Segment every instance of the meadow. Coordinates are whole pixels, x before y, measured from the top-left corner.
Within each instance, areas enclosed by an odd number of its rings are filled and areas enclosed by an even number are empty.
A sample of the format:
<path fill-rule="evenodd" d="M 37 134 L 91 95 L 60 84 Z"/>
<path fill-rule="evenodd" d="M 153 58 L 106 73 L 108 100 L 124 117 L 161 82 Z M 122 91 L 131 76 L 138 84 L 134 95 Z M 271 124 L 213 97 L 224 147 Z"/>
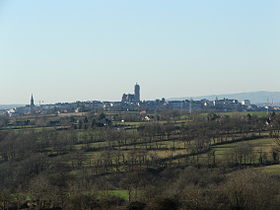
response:
<path fill-rule="evenodd" d="M 279 146 L 277 142 L 278 115 L 274 113 L 269 116 L 266 113 L 200 113 L 188 115 L 158 113 L 147 113 L 152 120 L 147 122 L 137 113 L 108 113 L 88 113 L 69 115 L 28 116 L 10 118 L 10 122 L 20 122 L 28 119 L 31 124 L 25 126 L 9 125 L 0 127 L 0 185 L 3 193 L 0 200 L 4 206 L 18 205 L 27 200 L 33 200 L 41 209 L 56 205 L 64 209 L 73 209 L 75 205 L 81 205 L 82 201 L 90 205 L 95 205 L 102 209 L 126 208 L 134 202 L 141 202 L 147 205 L 160 205 L 156 202 L 178 202 L 182 204 L 187 202 L 183 196 L 195 196 L 188 194 L 192 191 L 180 192 L 178 184 L 188 174 L 181 186 L 194 187 L 202 191 L 211 190 L 215 181 L 221 193 L 232 179 L 224 177 L 246 176 L 251 173 L 259 179 L 269 179 L 272 183 L 279 174 Z M 268 117 L 272 119 L 275 124 L 266 124 Z M 231 208 L 227 204 L 223 204 L 223 208 Z M 168 183 L 171 189 L 163 188 Z M 121 118 L 132 119 L 126 122 Z M 200 183 L 204 183 L 207 188 L 203 187 Z M 194 203 L 187 203 L 193 207 Z"/>

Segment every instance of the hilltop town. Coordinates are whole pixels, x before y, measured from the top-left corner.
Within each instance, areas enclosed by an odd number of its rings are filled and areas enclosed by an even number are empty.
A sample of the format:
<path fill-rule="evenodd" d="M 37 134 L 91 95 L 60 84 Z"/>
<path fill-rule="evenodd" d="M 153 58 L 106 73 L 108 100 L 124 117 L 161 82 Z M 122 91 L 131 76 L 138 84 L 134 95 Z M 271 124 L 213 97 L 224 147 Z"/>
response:
<path fill-rule="evenodd" d="M 79 101 L 71 103 L 42 104 L 38 105 L 35 104 L 35 100 L 33 94 L 31 95 L 30 104 L 25 106 L 15 108 L 7 110 L 2 110 L 2 114 L 7 113 L 11 116 L 25 115 L 30 114 L 50 114 L 71 113 L 75 113 L 90 112 L 95 110 L 114 111 L 145 111 L 149 112 L 169 110 L 182 110 L 191 112 L 196 111 L 204 111 L 227 112 L 244 112 L 248 111 L 252 112 L 263 111 L 278 111 L 280 108 L 273 106 L 262 106 L 251 104 L 249 100 L 237 101 L 239 100 L 225 98 L 221 99 L 209 100 L 205 99 L 199 100 L 167 100 L 163 98 L 154 100 L 141 100 L 140 93 L 140 85 L 136 84 L 134 88 L 134 94 L 127 93 L 129 94 L 124 93 L 120 101 Z"/>

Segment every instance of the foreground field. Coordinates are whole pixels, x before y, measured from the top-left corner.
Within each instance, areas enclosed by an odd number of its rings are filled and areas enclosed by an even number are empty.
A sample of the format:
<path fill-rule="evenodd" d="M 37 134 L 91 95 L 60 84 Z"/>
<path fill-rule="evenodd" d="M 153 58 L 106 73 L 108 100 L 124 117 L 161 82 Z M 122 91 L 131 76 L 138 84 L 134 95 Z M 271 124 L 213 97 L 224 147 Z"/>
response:
<path fill-rule="evenodd" d="M 32 118 L 33 126 L 2 127 L 0 131 L 0 184 L 2 193 L 0 197 L 0 205 L 18 205 L 27 200 L 32 200 L 42 209 L 57 206 L 67 209 L 89 209 L 93 208 L 106 209 L 125 208 L 137 201 L 148 206 L 160 205 L 160 203 L 170 202 L 174 208 L 188 209 L 205 209 L 205 205 L 214 205 L 209 209 L 230 209 L 244 205 L 232 202 L 229 192 L 233 192 L 238 185 L 232 183 L 242 183 L 251 189 L 261 187 L 249 178 L 254 177 L 260 183 L 269 183 L 262 188 L 277 186 L 279 173 L 279 157 L 277 139 L 277 128 L 267 124 L 266 118 L 263 113 L 200 113 L 192 116 L 172 114 L 168 113 L 169 118 L 154 112 L 154 121 L 145 122 L 138 113 L 130 113 L 127 119 L 131 119 L 134 114 L 136 119 L 132 121 L 119 122 L 122 113 L 107 113 L 85 113 L 84 115 L 62 116 L 48 116 Z M 258 202 L 252 203 L 251 199 L 242 194 L 242 199 L 246 199 L 251 206 L 262 205 Z M 267 197 L 269 193 L 263 190 L 263 197 Z M 274 115 L 270 117 L 276 121 L 278 115 Z M 80 208 L 81 205 L 87 205 L 87 208 Z M 275 195 L 280 193 L 275 188 Z M 219 196 L 212 198 L 211 194 Z M 220 207 L 215 204 L 221 203 Z M 46 118 L 49 123 L 45 123 Z M 274 200 L 270 202 L 278 203 Z"/>

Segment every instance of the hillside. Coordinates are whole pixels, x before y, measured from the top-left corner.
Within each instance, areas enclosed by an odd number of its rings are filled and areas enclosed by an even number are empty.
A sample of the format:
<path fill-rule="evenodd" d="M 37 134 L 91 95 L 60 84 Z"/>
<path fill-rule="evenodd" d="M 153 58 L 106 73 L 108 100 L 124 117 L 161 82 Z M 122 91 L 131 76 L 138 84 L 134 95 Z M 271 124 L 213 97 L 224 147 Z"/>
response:
<path fill-rule="evenodd" d="M 240 101 L 247 99 L 248 99 L 254 104 L 264 104 L 268 102 L 269 100 L 269 103 L 275 103 L 279 104 L 280 102 L 280 92 L 276 91 L 272 92 L 273 91 L 259 91 L 255 92 L 248 92 L 229 94 L 212 95 L 192 97 L 195 100 L 206 99 L 211 100 L 215 100 L 217 97 L 218 99 L 227 98 L 236 99 Z M 183 97 L 181 98 L 171 98 L 167 100 L 183 100 L 191 98 L 189 97 Z"/>
<path fill-rule="evenodd" d="M 3 105 L 5 104 L 0 104 L 0 110 L 5 110 L 19 107 L 23 106 L 25 105 L 15 104 L 11 104 Z"/>

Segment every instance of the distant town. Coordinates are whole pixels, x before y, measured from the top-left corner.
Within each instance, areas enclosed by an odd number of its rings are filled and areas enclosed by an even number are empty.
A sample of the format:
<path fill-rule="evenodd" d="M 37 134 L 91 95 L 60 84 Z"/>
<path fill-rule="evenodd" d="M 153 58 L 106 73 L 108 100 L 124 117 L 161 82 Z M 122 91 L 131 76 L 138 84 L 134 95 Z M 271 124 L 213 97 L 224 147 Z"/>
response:
<path fill-rule="evenodd" d="M 1 114 L 7 114 L 10 116 L 16 116 L 32 114 L 49 114 L 72 113 L 88 112 L 96 110 L 113 111 L 145 111 L 150 112 L 170 110 L 184 110 L 191 113 L 195 111 L 203 111 L 226 112 L 242 112 L 249 111 L 253 112 L 262 111 L 279 111 L 280 109 L 278 106 L 262 105 L 256 105 L 251 103 L 250 100 L 245 100 L 239 101 L 236 99 L 232 99 L 226 98 L 211 100 L 204 99 L 200 100 L 194 100 L 190 99 L 186 100 L 166 100 L 165 98 L 153 100 L 141 100 L 140 89 L 140 85 L 136 84 L 134 87 L 134 93 L 124 93 L 122 96 L 120 101 L 79 101 L 71 103 L 42 104 L 36 105 L 34 96 L 31 94 L 30 104 L 25 106 L 9 109 L 1 110 Z"/>

